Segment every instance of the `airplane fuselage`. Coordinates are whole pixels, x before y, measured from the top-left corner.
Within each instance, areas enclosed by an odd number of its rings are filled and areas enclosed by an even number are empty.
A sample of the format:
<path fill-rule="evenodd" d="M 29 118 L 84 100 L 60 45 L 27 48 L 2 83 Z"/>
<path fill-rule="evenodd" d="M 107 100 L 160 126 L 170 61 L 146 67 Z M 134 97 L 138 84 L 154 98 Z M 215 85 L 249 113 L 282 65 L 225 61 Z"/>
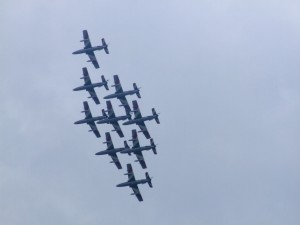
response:
<path fill-rule="evenodd" d="M 80 86 L 76 88 L 73 89 L 73 91 L 77 91 L 84 90 L 92 89 L 96 87 L 100 87 L 104 85 L 104 83 L 102 82 L 98 82 L 100 83 L 95 83 L 93 84 Z"/>
<path fill-rule="evenodd" d="M 78 50 L 72 53 L 73 54 L 79 54 L 93 52 L 95 51 L 104 49 L 104 47 L 102 46 L 94 46 L 96 47 L 87 48 Z"/>
<path fill-rule="evenodd" d="M 142 151 L 147 150 L 151 150 L 152 148 L 152 146 L 142 146 L 142 147 L 127 149 L 126 149 L 120 152 L 123 153 L 133 153 Z"/>
<path fill-rule="evenodd" d="M 105 96 L 104 99 L 109 99 L 121 97 L 128 95 L 132 95 L 137 93 L 139 91 L 137 90 L 131 90 L 129 91 L 125 91 L 120 93 L 116 93 Z"/>
<path fill-rule="evenodd" d="M 125 148 L 115 148 L 113 149 L 112 149 L 101 151 L 95 154 L 96 155 L 104 155 L 109 154 L 107 155 L 114 154 L 120 152 L 124 150 L 128 150 Z"/>
<path fill-rule="evenodd" d="M 109 118 L 105 118 L 97 122 L 99 124 L 101 124 L 108 123 L 108 124 L 119 121 L 120 120 L 124 120 L 128 118 L 128 116 L 117 116 L 119 117 Z"/>
<path fill-rule="evenodd" d="M 145 116 L 147 117 L 143 117 L 138 119 L 134 119 L 124 122 L 123 125 L 127 125 L 134 124 L 141 122 L 147 121 L 148 120 L 152 120 L 156 118 L 158 116 Z"/>
<path fill-rule="evenodd" d="M 148 179 L 140 179 L 142 180 L 137 180 L 129 182 L 128 181 L 126 182 L 121 183 L 115 186 L 118 187 L 133 186 L 135 185 L 147 183 L 148 181 Z"/>
<path fill-rule="evenodd" d="M 75 124 L 80 124 L 93 122 L 104 119 L 106 117 L 100 116 L 98 117 L 93 117 L 86 119 L 79 120 L 74 123 Z"/>

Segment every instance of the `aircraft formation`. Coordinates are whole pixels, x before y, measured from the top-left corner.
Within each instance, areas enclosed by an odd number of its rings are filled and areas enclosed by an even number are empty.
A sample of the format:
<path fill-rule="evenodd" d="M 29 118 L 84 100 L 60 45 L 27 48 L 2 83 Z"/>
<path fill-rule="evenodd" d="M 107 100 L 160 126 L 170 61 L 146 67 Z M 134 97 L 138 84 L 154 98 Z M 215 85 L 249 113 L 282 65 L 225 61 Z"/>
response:
<path fill-rule="evenodd" d="M 143 151 L 152 150 L 154 154 L 157 154 L 156 145 L 146 126 L 145 121 L 155 120 L 158 125 L 160 122 L 156 110 L 152 107 L 152 114 L 148 116 L 142 116 L 137 100 L 132 100 L 132 108 L 129 104 L 126 97 L 130 95 L 135 95 L 140 99 L 141 97 L 140 90 L 134 82 L 132 90 L 123 91 L 123 89 L 118 75 L 113 76 L 114 83 L 111 87 L 115 87 L 115 92 L 107 95 L 102 98 L 106 100 L 106 108 L 101 110 L 102 115 L 93 116 L 87 100 L 83 102 L 83 112 L 85 117 L 75 122 L 74 124 L 85 124 L 89 125 L 90 129 L 89 131 L 94 133 L 97 138 L 100 138 L 101 136 L 96 124 L 112 124 L 113 130 L 118 134 L 119 138 L 124 138 L 125 136 L 120 125 L 121 122 L 124 126 L 136 124 L 141 130 L 132 129 L 131 139 L 127 140 L 132 142 L 132 147 L 129 146 L 126 140 L 124 140 L 124 147 L 115 148 L 111 137 L 110 132 L 105 132 L 105 142 L 102 142 L 107 145 L 106 150 L 97 152 L 95 155 L 109 155 L 112 159 L 111 163 L 114 163 L 119 170 L 123 169 L 118 157 L 117 153 L 130 155 L 134 154 L 138 158 L 134 161 L 139 163 L 143 170 L 147 168 L 146 162 L 143 155 Z M 89 94 L 88 98 L 92 98 L 95 105 L 100 105 L 100 101 L 95 90 L 96 87 L 103 87 L 108 91 L 109 89 L 108 82 L 102 74 L 101 78 L 101 82 L 96 83 L 92 83 L 89 73 L 86 67 L 82 68 L 82 69 L 84 85 L 74 88 L 73 91 L 79 91 L 86 90 Z M 109 54 L 108 46 L 106 43 L 104 38 L 102 38 L 102 45 L 93 47 L 90 40 L 87 30 L 83 30 L 83 38 L 84 48 L 73 52 L 73 54 L 87 54 L 90 59 L 86 62 L 92 62 L 95 69 L 99 69 L 100 67 L 94 52 L 98 50 L 104 50 L 106 54 Z M 127 173 L 123 174 L 128 176 L 128 180 L 115 186 L 117 187 L 122 187 L 129 186 L 134 192 L 130 195 L 135 195 L 139 201 L 144 201 L 137 185 L 147 183 L 152 188 L 151 178 L 147 171 L 145 174 L 145 179 L 135 179 L 135 178 L 132 166 L 129 162 L 127 165 Z M 117 99 L 122 103 L 118 106 L 124 107 L 124 115 L 116 116 L 111 102 L 113 99 Z M 150 139 L 150 144 L 145 146 L 140 146 L 138 136 L 138 132 L 142 132 L 146 139 Z"/>

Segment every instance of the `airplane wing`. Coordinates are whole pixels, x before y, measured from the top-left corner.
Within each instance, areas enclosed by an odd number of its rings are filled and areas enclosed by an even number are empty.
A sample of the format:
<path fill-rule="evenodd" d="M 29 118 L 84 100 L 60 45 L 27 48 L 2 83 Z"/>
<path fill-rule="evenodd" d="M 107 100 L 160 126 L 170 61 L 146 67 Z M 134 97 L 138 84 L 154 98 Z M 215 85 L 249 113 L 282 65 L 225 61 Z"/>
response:
<path fill-rule="evenodd" d="M 114 146 L 109 132 L 107 132 L 105 133 L 106 139 L 106 140 L 107 141 L 103 142 L 107 144 L 107 150 L 115 149 L 114 148 Z M 117 167 L 118 169 L 122 169 L 122 167 L 117 155 L 115 154 L 117 153 L 110 153 L 112 154 L 108 154 L 111 156 L 112 160 Z"/>
<path fill-rule="evenodd" d="M 107 107 L 107 111 L 109 119 L 110 118 L 114 118 L 116 117 L 111 103 L 110 101 L 106 101 Z M 116 131 L 120 137 L 124 137 L 124 135 L 122 131 L 118 122 L 116 120 L 115 122 L 111 122 L 112 126 L 113 124 L 114 130 L 115 131 Z"/>
<path fill-rule="evenodd" d="M 125 96 L 119 96 L 121 97 L 117 97 L 121 102 L 121 107 L 122 105 L 125 109 L 126 114 L 129 115 L 130 115 L 131 109 Z"/>
<path fill-rule="evenodd" d="M 83 74 L 84 84 L 87 85 L 91 85 L 92 84 L 90 78 L 88 71 L 86 67 L 84 67 L 83 69 L 82 67 Z"/>
<path fill-rule="evenodd" d="M 133 191 L 135 196 L 136 196 L 139 201 L 143 201 L 142 195 L 141 194 L 137 185 L 131 185 L 133 186 L 129 186 L 131 187 Z"/>
<path fill-rule="evenodd" d="M 114 163 L 118 169 L 122 169 L 121 163 L 120 162 L 116 153 L 112 154 L 110 154 L 111 157 Z"/>
<path fill-rule="evenodd" d="M 83 103 L 84 107 L 84 111 L 83 111 L 85 114 L 85 118 L 87 119 L 92 117 L 92 115 L 87 101 L 84 101 Z M 93 131 L 93 132 L 96 136 L 98 139 L 100 136 L 100 134 L 95 123 L 96 122 L 88 122 L 90 123 L 86 123 L 91 127 L 91 130 L 89 131 Z"/>
<path fill-rule="evenodd" d="M 137 156 L 138 163 L 139 162 L 143 169 L 146 169 L 147 167 L 143 156 L 142 151 L 138 151 L 133 153 Z"/>
<path fill-rule="evenodd" d="M 117 94 L 118 93 L 122 93 L 123 91 L 120 81 L 118 75 L 114 75 L 114 86 Z"/>
<path fill-rule="evenodd" d="M 92 115 L 87 101 L 85 101 L 83 102 L 84 108 L 85 118 L 87 119 L 92 117 Z"/>
<path fill-rule="evenodd" d="M 111 103 L 110 101 L 106 101 L 107 109 L 108 117 L 111 118 L 115 118 L 116 117 Z"/>
<path fill-rule="evenodd" d="M 135 178 L 131 164 L 127 164 L 127 168 L 128 182 L 135 181 Z"/>
<path fill-rule="evenodd" d="M 137 134 L 137 132 L 134 128 L 132 131 L 132 139 L 129 141 L 132 141 L 133 147 L 132 145 L 132 149 L 137 148 L 141 147 L 140 146 L 139 141 Z"/>
<path fill-rule="evenodd" d="M 133 106 L 133 110 L 135 118 L 133 119 L 137 119 L 142 118 L 142 117 L 138 104 L 136 100 L 133 100 L 132 102 Z"/>
<path fill-rule="evenodd" d="M 90 48 L 92 47 L 89 37 L 87 30 L 83 30 L 83 35 L 84 49 Z M 89 56 L 90 60 L 93 64 L 96 69 L 99 68 L 99 65 L 95 56 L 94 52 L 92 51 L 93 52 L 85 53 Z"/>
<path fill-rule="evenodd" d="M 118 122 L 117 121 L 115 122 L 110 123 L 113 125 L 114 129 L 118 134 L 120 137 L 124 137 L 124 135 L 122 131 Z"/>
<path fill-rule="evenodd" d="M 91 48 L 91 44 L 87 30 L 83 30 L 83 39 L 84 45 L 85 47 L 83 48 Z"/>
<path fill-rule="evenodd" d="M 140 147 L 139 141 L 137 133 L 136 129 L 132 130 L 132 139 L 129 141 L 132 141 L 133 145 L 132 148 L 133 150 Z M 139 162 L 143 169 L 147 168 L 142 152 L 143 151 L 135 151 L 134 153 L 137 157 L 138 162 Z"/>
<path fill-rule="evenodd" d="M 133 119 L 138 119 L 142 118 L 142 115 L 139 108 L 138 104 L 136 100 L 133 100 L 132 102 L 133 106 L 133 110 L 135 118 Z M 143 133 L 148 140 L 151 137 L 144 122 L 142 121 L 143 122 L 138 122 L 137 124 L 140 128 Z"/>
<path fill-rule="evenodd" d="M 120 97 L 116 97 L 121 101 L 121 104 L 125 109 L 127 115 L 130 115 L 131 110 L 127 100 L 125 96 L 118 96 Z M 118 75 L 114 75 L 114 85 L 113 85 L 115 88 L 115 93 L 123 93 L 122 85 L 121 85 Z"/>
<path fill-rule="evenodd" d="M 107 150 L 115 149 L 114 148 L 114 146 L 109 132 L 106 132 L 106 134 L 105 132 L 106 140 L 107 141 L 103 142 L 107 144 Z"/>
<path fill-rule="evenodd" d="M 94 89 L 95 88 L 90 88 L 92 89 L 87 89 L 88 93 L 89 91 L 90 97 L 91 98 L 92 98 L 97 105 L 101 103 L 100 102 Z"/>
<path fill-rule="evenodd" d="M 147 128 L 144 122 L 139 122 L 136 124 L 140 127 L 141 131 L 139 132 L 142 132 L 147 139 L 150 139 L 151 137 Z"/>
<path fill-rule="evenodd" d="M 96 125 L 95 122 L 89 122 L 88 124 L 91 128 L 90 132 L 91 131 L 93 131 L 93 132 L 97 138 L 101 137 Z"/>
<path fill-rule="evenodd" d="M 87 91 L 89 92 L 90 96 L 90 98 L 92 98 L 96 104 L 100 104 L 100 102 L 94 89 L 95 88 L 88 88 Z M 86 85 L 90 85 L 92 84 L 88 73 L 87 68 L 83 68 L 82 71 L 83 69 L 83 77 L 85 84 Z"/>
<path fill-rule="evenodd" d="M 95 55 L 93 51 L 85 53 L 89 56 L 90 60 L 93 64 L 96 69 L 100 68 L 100 67 L 97 60 Z"/>

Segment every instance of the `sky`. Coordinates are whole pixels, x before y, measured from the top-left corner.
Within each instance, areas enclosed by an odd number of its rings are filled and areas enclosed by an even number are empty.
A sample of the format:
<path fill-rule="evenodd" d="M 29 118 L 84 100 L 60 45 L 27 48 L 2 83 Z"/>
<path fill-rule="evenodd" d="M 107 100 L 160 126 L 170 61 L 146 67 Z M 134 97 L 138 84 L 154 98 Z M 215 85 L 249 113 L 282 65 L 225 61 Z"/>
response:
<path fill-rule="evenodd" d="M 0 224 L 11 225 L 91 225 L 108 224 L 179 225 L 183 224 L 224 225 L 300 225 L 299 159 L 300 155 L 300 79 L 299 74 L 300 2 L 295 0 L 252 0 L 180 1 L 176 0 L 154 1 L 98 1 L 34 0 L 22 1 L 13 0 L 0 2 L 1 43 L 0 48 L 0 100 L 1 104 L 0 127 Z M 118 155 L 124 170 L 117 170 L 109 156 L 95 156 L 96 151 L 105 150 L 104 133 L 112 129 L 107 125 L 97 126 L 103 138 L 98 139 L 89 131 L 88 125 L 73 125 L 75 121 L 83 118 L 82 103 L 89 95 L 85 92 L 73 92 L 73 88 L 82 84 L 82 67 L 87 67 L 93 82 L 98 82 L 104 74 L 112 86 L 113 75 L 118 74 L 124 90 L 130 90 L 134 81 L 141 89 L 142 99 L 137 99 L 143 116 L 150 115 L 152 106 L 160 113 L 160 125 L 152 121 L 145 123 L 157 146 L 158 155 L 148 152 L 143 153 L 148 167 L 145 171 L 135 161 L 135 156 Z M 101 69 L 95 70 L 86 56 L 70 54 L 81 47 L 82 32 L 84 28 L 88 30 L 93 45 L 99 45 L 103 36 L 109 45 L 109 56 L 102 51 L 95 53 Z M 152 190 L 147 184 L 138 186 L 145 201 L 139 203 L 129 188 L 117 188 L 116 184 L 126 181 L 125 168 L 126 163 L 132 163 L 136 178 L 144 178 L 146 171 L 154 177 Z M 108 91 L 100 87 L 96 91 L 102 103 L 98 106 L 88 99 L 93 115 L 99 115 L 105 106 L 104 96 L 114 92 L 113 87 Z M 111 134 L 115 147 L 121 147 L 124 140 L 131 139 L 131 132 L 136 126 L 124 126 L 125 139 L 119 138 L 115 132 Z M 117 100 L 111 100 L 117 116 L 124 113 Z M 139 134 L 141 146 L 150 142 Z M 129 96 L 128 101 L 136 100 L 137 96 Z"/>

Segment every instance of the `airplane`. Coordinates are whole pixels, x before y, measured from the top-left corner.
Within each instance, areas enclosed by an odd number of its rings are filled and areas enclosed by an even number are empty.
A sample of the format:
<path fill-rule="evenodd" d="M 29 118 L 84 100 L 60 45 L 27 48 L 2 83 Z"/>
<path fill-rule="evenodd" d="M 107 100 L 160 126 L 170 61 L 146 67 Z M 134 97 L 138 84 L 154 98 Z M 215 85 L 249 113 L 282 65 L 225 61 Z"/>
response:
<path fill-rule="evenodd" d="M 103 155 L 107 154 L 111 156 L 112 160 L 110 163 L 114 163 L 116 165 L 118 169 L 122 169 L 121 163 L 120 162 L 116 153 L 121 152 L 119 151 L 127 150 L 129 147 L 126 141 L 124 141 L 124 147 L 122 148 L 114 148 L 114 146 L 109 132 L 107 132 L 105 133 L 106 137 L 106 141 L 102 143 L 106 143 L 107 144 L 107 148 L 106 150 L 95 153 L 95 155 Z"/>
<path fill-rule="evenodd" d="M 138 132 L 143 132 L 143 133 L 148 140 L 150 137 L 150 135 L 144 122 L 145 121 L 155 119 L 156 123 L 159 124 L 160 124 L 159 117 L 158 119 L 158 115 L 156 112 L 154 108 L 152 108 L 152 114 L 154 115 L 143 117 L 142 118 L 141 112 L 140 112 L 138 104 L 136 100 L 132 101 L 133 106 L 133 110 L 135 117 L 134 119 L 130 120 L 127 121 L 122 124 L 124 125 L 137 124 L 140 128 L 142 130 Z"/>
<path fill-rule="evenodd" d="M 84 48 L 76 51 L 71 54 L 80 54 L 84 53 L 88 55 L 89 56 L 89 60 L 86 62 L 92 62 L 95 68 L 98 69 L 99 67 L 99 66 L 98 62 L 94 53 L 94 51 L 99 50 L 104 50 L 106 54 L 109 54 L 108 47 L 108 46 L 106 43 L 104 38 L 102 38 L 102 45 L 100 46 L 96 46 L 92 47 L 87 30 L 83 30 L 83 40 L 79 41 L 82 42 L 84 42 Z"/>
<path fill-rule="evenodd" d="M 144 179 L 136 180 L 134 174 L 131 164 L 127 164 L 127 173 L 123 174 L 126 175 L 128 175 L 128 181 L 126 182 L 121 183 L 115 186 L 118 187 L 123 187 L 128 186 L 132 188 L 133 192 L 131 195 L 135 195 L 139 201 L 143 201 L 143 199 L 139 190 L 138 185 L 141 184 L 148 183 L 148 185 L 152 188 L 153 186 L 151 181 L 152 179 L 147 172 L 145 173 L 146 179 Z"/>
<path fill-rule="evenodd" d="M 103 124 L 107 123 L 108 124 L 112 124 L 112 125 L 114 128 L 115 129 L 111 131 L 116 131 L 120 137 L 124 137 L 124 135 L 122 131 L 118 122 L 120 120 L 131 119 L 131 115 L 119 116 L 115 116 L 115 114 L 112 105 L 110 101 L 106 101 L 107 109 L 107 111 L 103 110 L 105 109 L 102 109 L 102 113 L 105 118 L 101 120 L 98 121 L 97 124 Z M 108 117 L 106 113 L 107 112 L 108 112 Z"/>
<path fill-rule="evenodd" d="M 100 102 L 98 98 L 94 89 L 95 87 L 99 87 L 103 86 L 107 89 L 105 90 L 109 90 L 107 83 L 107 81 L 103 75 L 101 76 L 102 82 L 96 83 L 92 83 L 87 69 L 85 66 L 84 68 L 82 68 L 83 73 L 83 77 L 79 78 L 82 79 L 84 79 L 84 85 L 73 89 L 73 91 L 77 91 L 84 90 L 88 91 L 90 95 L 91 96 L 87 98 L 92 98 L 96 104 L 100 104 Z"/>
<path fill-rule="evenodd" d="M 128 141 L 132 141 L 133 143 L 133 144 L 132 148 L 122 150 L 121 153 L 125 153 L 129 154 L 130 153 L 134 153 L 137 157 L 136 163 L 137 162 L 139 162 L 143 169 L 147 168 L 142 152 L 142 151 L 146 150 L 150 150 L 152 149 L 154 154 L 157 154 L 156 147 L 152 138 L 150 139 L 150 143 L 151 145 L 141 147 L 139 141 L 137 133 L 136 129 L 132 130 L 132 139 Z"/>
<path fill-rule="evenodd" d="M 95 121 L 97 121 L 106 118 L 103 116 L 93 117 L 92 115 L 87 101 L 84 101 L 83 103 L 84 107 L 84 111 L 81 111 L 85 113 L 85 118 L 77 121 L 73 124 L 80 124 L 87 123 L 91 128 L 92 129 L 88 131 L 93 131 L 93 132 L 98 139 L 101 136 L 99 132 L 95 123 Z"/>
<path fill-rule="evenodd" d="M 125 110 L 127 115 L 130 115 L 131 110 L 126 98 L 126 95 L 131 95 L 136 94 L 138 98 L 141 98 L 140 92 L 140 88 L 137 87 L 136 83 L 133 83 L 133 90 L 125 91 L 123 91 L 122 86 L 119 79 L 118 75 L 114 75 L 114 85 L 112 85 L 113 88 L 114 86 L 116 90 L 114 94 L 111 94 L 104 97 L 104 99 L 109 99 L 116 98 L 120 100 L 121 101 L 121 105 L 119 106 L 124 106 Z"/>

